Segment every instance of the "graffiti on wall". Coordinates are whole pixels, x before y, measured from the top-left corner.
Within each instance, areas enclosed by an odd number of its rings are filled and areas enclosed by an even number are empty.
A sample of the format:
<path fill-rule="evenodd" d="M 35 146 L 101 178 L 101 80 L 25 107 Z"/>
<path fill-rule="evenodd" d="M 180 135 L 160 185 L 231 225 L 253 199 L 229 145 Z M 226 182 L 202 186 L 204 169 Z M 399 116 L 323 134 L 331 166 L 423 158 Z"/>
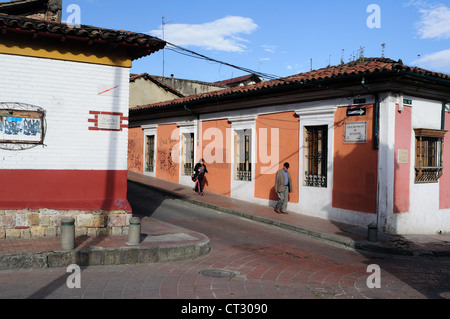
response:
<path fill-rule="evenodd" d="M 139 171 L 142 169 L 143 165 L 143 157 L 139 149 L 137 144 L 139 144 L 135 141 L 136 140 L 131 138 L 129 141 L 128 146 L 128 168 L 132 170 L 136 170 Z"/>
<path fill-rule="evenodd" d="M 172 152 L 175 152 L 173 143 L 176 142 L 169 138 L 165 139 L 160 137 L 159 141 L 158 156 L 157 158 L 158 160 L 160 170 L 172 176 L 178 175 L 177 167 L 172 157 Z"/>

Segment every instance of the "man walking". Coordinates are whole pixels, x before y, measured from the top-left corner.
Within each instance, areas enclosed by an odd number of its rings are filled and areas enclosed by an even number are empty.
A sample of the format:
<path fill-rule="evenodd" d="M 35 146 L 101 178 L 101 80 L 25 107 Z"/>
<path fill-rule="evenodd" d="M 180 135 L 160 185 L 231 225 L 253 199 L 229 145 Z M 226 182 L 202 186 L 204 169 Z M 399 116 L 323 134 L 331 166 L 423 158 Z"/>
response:
<path fill-rule="evenodd" d="M 292 182 L 290 173 L 288 171 L 289 167 L 289 163 L 284 163 L 283 168 L 276 173 L 275 184 L 275 189 L 278 195 L 279 199 L 275 208 L 275 211 L 279 214 L 287 214 L 287 206 L 289 198 L 289 193 L 293 192 Z"/>

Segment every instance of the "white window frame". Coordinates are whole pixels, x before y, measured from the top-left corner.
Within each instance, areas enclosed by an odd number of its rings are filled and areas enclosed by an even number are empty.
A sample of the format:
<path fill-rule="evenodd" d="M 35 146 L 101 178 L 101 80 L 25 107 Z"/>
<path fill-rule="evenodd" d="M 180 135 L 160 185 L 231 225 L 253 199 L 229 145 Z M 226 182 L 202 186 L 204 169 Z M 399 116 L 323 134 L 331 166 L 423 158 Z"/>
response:
<path fill-rule="evenodd" d="M 254 175 L 255 177 L 256 145 L 256 121 L 257 115 L 248 115 L 244 116 L 240 116 L 227 118 L 231 123 L 231 152 L 232 170 L 230 178 L 231 180 L 231 197 L 241 199 L 247 200 L 254 197 L 255 180 Z M 237 163 L 235 163 L 235 137 L 236 131 L 241 131 L 244 130 L 248 130 L 251 137 L 250 142 L 250 149 L 251 175 L 252 177 L 250 181 L 235 180 L 235 174 L 237 170 Z"/>
<path fill-rule="evenodd" d="M 155 177 L 155 176 L 157 169 L 157 163 L 156 159 L 157 155 L 157 125 L 146 125 L 141 127 L 144 131 L 143 159 L 143 169 L 144 175 Z M 146 160 L 147 156 L 146 157 L 147 151 L 147 137 L 150 136 L 154 136 L 154 159 L 153 157 L 154 165 L 154 171 L 152 172 L 147 172 L 146 170 L 147 164 Z"/>
<path fill-rule="evenodd" d="M 185 148 L 184 141 L 184 135 L 189 134 L 194 134 L 194 167 L 197 162 L 197 142 L 196 144 L 197 138 L 197 126 L 198 124 L 194 121 L 187 121 L 185 122 L 178 122 L 177 125 L 179 127 L 180 131 L 179 141 L 180 145 L 179 150 L 179 183 L 188 186 L 192 186 L 192 182 L 191 175 L 184 175 L 184 165 L 183 152 Z"/>

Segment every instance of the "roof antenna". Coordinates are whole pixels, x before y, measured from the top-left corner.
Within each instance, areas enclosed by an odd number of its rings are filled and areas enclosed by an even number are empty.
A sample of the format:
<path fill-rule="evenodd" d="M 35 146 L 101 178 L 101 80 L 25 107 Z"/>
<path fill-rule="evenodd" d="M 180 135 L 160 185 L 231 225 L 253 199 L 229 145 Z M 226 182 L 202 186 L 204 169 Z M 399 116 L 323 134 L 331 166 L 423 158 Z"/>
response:
<path fill-rule="evenodd" d="M 382 56 L 380 57 L 385 58 L 385 50 L 386 44 L 384 43 L 380 46 L 382 46 Z"/>

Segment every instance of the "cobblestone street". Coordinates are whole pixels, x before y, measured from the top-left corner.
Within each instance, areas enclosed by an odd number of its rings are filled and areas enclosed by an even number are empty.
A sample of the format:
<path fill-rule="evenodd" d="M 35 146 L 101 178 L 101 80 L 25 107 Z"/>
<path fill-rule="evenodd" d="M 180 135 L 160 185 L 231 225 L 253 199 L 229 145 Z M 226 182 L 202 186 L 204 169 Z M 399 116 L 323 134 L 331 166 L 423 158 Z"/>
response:
<path fill-rule="evenodd" d="M 69 289 L 66 284 L 69 276 L 65 268 L 38 270 L 9 270 L 0 272 L 0 298 L 90 298 L 209 299 L 365 299 L 369 298 L 396 299 L 450 298 L 450 258 L 396 256 L 349 250 L 332 246 L 294 233 L 267 226 L 166 197 L 136 185 L 131 188 L 130 201 L 136 210 L 144 214 L 151 212 L 154 218 L 203 233 L 211 239 L 211 252 L 205 257 L 187 261 L 149 264 L 109 266 L 93 266 L 81 268 L 81 288 Z M 378 265 L 381 270 L 381 288 L 369 288 L 367 283 L 372 272 L 368 272 L 368 265 Z M 145 216 L 142 226 L 145 232 Z M 152 202 L 147 200 L 149 196 L 153 198 Z"/>

